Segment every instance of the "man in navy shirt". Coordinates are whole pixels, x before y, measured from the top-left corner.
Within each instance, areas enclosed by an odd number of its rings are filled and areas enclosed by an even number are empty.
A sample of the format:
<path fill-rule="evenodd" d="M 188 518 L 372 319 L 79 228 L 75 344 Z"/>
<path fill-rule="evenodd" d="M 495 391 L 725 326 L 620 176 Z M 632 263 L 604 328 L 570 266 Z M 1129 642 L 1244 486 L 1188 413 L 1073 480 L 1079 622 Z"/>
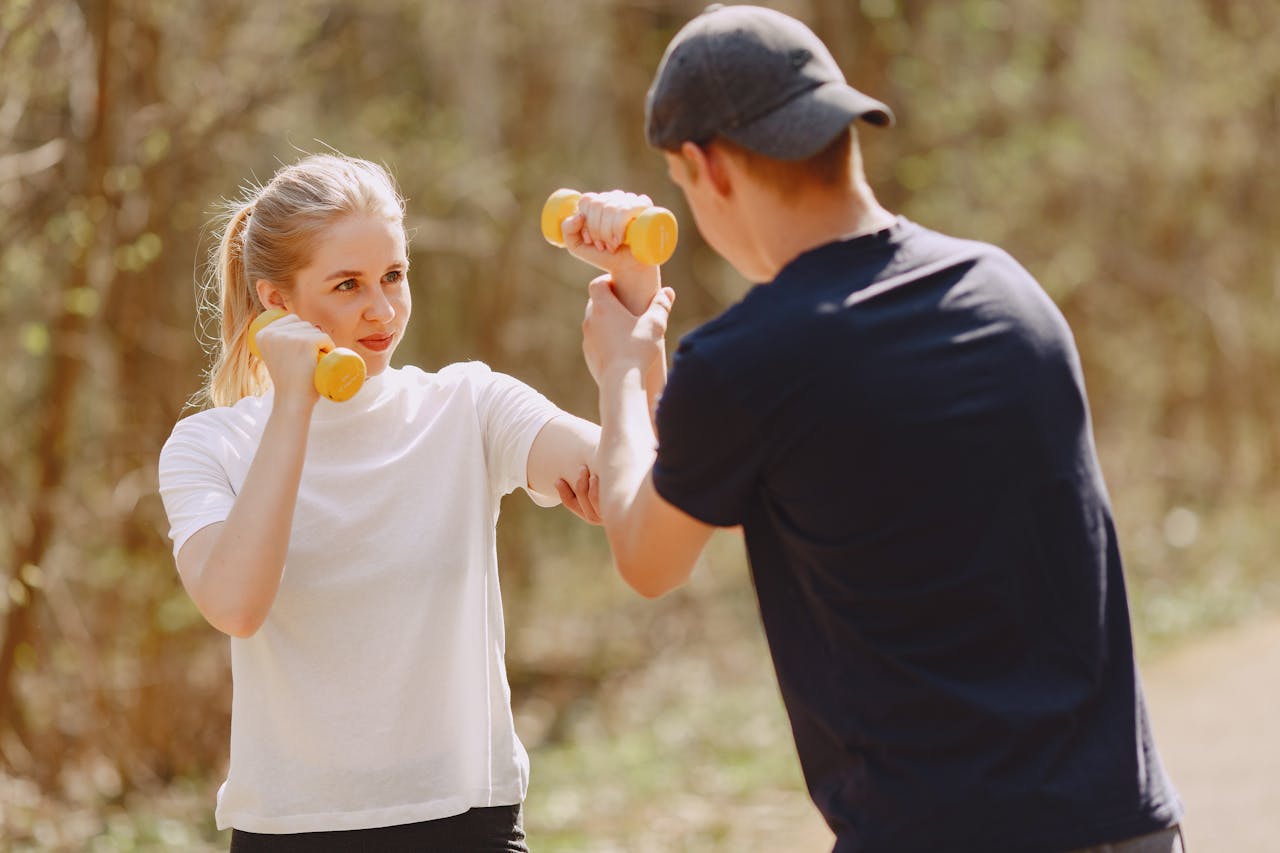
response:
<path fill-rule="evenodd" d="M 1156 754 L 1136 669 L 1119 549 L 1094 445 L 1078 356 L 1064 318 L 1027 271 L 991 245 L 947 237 L 890 214 L 877 203 L 863 176 L 854 121 L 891 124 L 889 108 L 848 86 L 826 47 L 802 23 L 771 10 L 740 6 L 710 9 L 687 25 L 670 44 L 648 95 L 646 126 L 709 244 L 755 285 L 738 303 L 681 341 L 653 423 L 647 403 L 673 293 L 664 289 L 640 318 L 626 311 L 610 286 L 658 275 L 610 258 L 635 198 L 587 197 L 565 231 L 573 250 L 615 273 L 591 283 L 583 349 L 601 391 L 598 503 L 617 567 L 636 590 L 653 597 L 685 582 L 714 528 L 742 526 L 767 637 L 810 794 L 837 836 L 835 851 L 1178 851 L 1181 807 Z"/>

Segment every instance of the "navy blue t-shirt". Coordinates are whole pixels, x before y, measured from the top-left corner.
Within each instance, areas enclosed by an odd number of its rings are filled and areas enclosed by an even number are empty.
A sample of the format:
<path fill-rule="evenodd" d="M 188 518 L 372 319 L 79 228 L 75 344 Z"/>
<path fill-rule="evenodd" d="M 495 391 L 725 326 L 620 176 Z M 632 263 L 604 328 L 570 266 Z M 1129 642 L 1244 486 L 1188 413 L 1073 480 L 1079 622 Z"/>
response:
<path fill-rule="evenodd" d="M 1078 355 L 1063 316 L 1029 274 L 1004 252 L 987 244 L 953 239 L 901 219 L 885 231 L 825 245 L 795 258 L 776 278 L 682 340 L 657 412 L 659 450 L 652 477 L 661 497 L 712 526 L 742 525 L 763 622 L 810 794 L 837 835 L 836 853 L 888 851 L 1058 851 L 1146 834 L 1175 824 L 1182 809 L 1156 755 L 1135 666 L 1121 563 L 1108 499 L 1095 452 Z"/>

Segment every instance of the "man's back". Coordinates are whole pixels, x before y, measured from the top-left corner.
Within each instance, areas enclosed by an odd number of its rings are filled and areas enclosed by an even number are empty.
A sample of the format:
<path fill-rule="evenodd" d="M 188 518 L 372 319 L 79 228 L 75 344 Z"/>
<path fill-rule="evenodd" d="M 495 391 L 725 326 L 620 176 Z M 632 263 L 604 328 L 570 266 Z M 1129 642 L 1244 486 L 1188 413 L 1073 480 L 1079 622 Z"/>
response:
<path fill-rule="evenodd" d="M 1032 278 L 1007 255 L 989 246 L 947 238 L 900 219 L 893 229 L 809 251 L 683 342 L 658 413 L 660 448 L 653 479 L 661 497 L 698 519 L 717 525 L 743 524 L 764 623 L 811 793 L 839 836 L 838 850 L 1066 850 L 1171 826 L 1181 810 L 1155 755 L 1136 677 L 1118 546 L 1093 444 L 1077 356 L 1066 323 Z"/>

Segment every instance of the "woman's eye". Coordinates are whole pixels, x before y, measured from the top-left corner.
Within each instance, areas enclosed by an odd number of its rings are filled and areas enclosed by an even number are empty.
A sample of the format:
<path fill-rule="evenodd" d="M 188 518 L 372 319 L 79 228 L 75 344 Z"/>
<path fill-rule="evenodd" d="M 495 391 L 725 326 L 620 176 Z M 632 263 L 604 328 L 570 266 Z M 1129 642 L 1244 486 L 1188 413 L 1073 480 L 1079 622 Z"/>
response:
<path fill-rule="evenodd" d="M 404 276 L 404 271 L 400 270 L 391 270 L 384 277 L 384 281 L 391 283 L 399 282 Z"/>
<path fill-rule="evenodd" d="M 350 291 L 355 289 L 357 285 L 356 279 L 348 279 L 338 284 L 334 289 L 337 291 L 344 292 Z"/>

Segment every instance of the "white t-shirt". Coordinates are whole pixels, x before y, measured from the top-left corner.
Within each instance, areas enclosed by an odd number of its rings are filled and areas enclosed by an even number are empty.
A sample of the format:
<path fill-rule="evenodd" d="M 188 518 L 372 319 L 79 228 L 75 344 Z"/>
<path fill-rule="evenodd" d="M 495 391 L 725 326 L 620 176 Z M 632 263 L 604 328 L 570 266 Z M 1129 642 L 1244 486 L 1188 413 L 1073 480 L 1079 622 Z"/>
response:
<path fill-rule="evenodd" d="M 501 496 L 527 484 L 527 456 L 536 434 L 561 411 L 531 388 L 478 362 L 452 365 L 433 375 L 408 366 L 371 377 L 355 398 L 340 404 L 321 399 L 314 411 L 280 591 L 263 626 L 249 639 L 231 638 L 234 689 L 229 774 L 218 794 L 217 827 L 269 833 L 357 829 L 443 818 L 476 807 L 519 804 L 528 790 L 528 757 L 514 730 L 504 663 L 505 636 L 497 571 L 495 528 Z M 191 535 L 209 524 L 225 521 L 255 455 L 274 397 L 270 393 L 192 415 L 178 423 L 160 455 L 160 488 L 171 526 L 175 556 Z M 533 496 L 542 506 L 557 504 L 556 496 Z"/>

